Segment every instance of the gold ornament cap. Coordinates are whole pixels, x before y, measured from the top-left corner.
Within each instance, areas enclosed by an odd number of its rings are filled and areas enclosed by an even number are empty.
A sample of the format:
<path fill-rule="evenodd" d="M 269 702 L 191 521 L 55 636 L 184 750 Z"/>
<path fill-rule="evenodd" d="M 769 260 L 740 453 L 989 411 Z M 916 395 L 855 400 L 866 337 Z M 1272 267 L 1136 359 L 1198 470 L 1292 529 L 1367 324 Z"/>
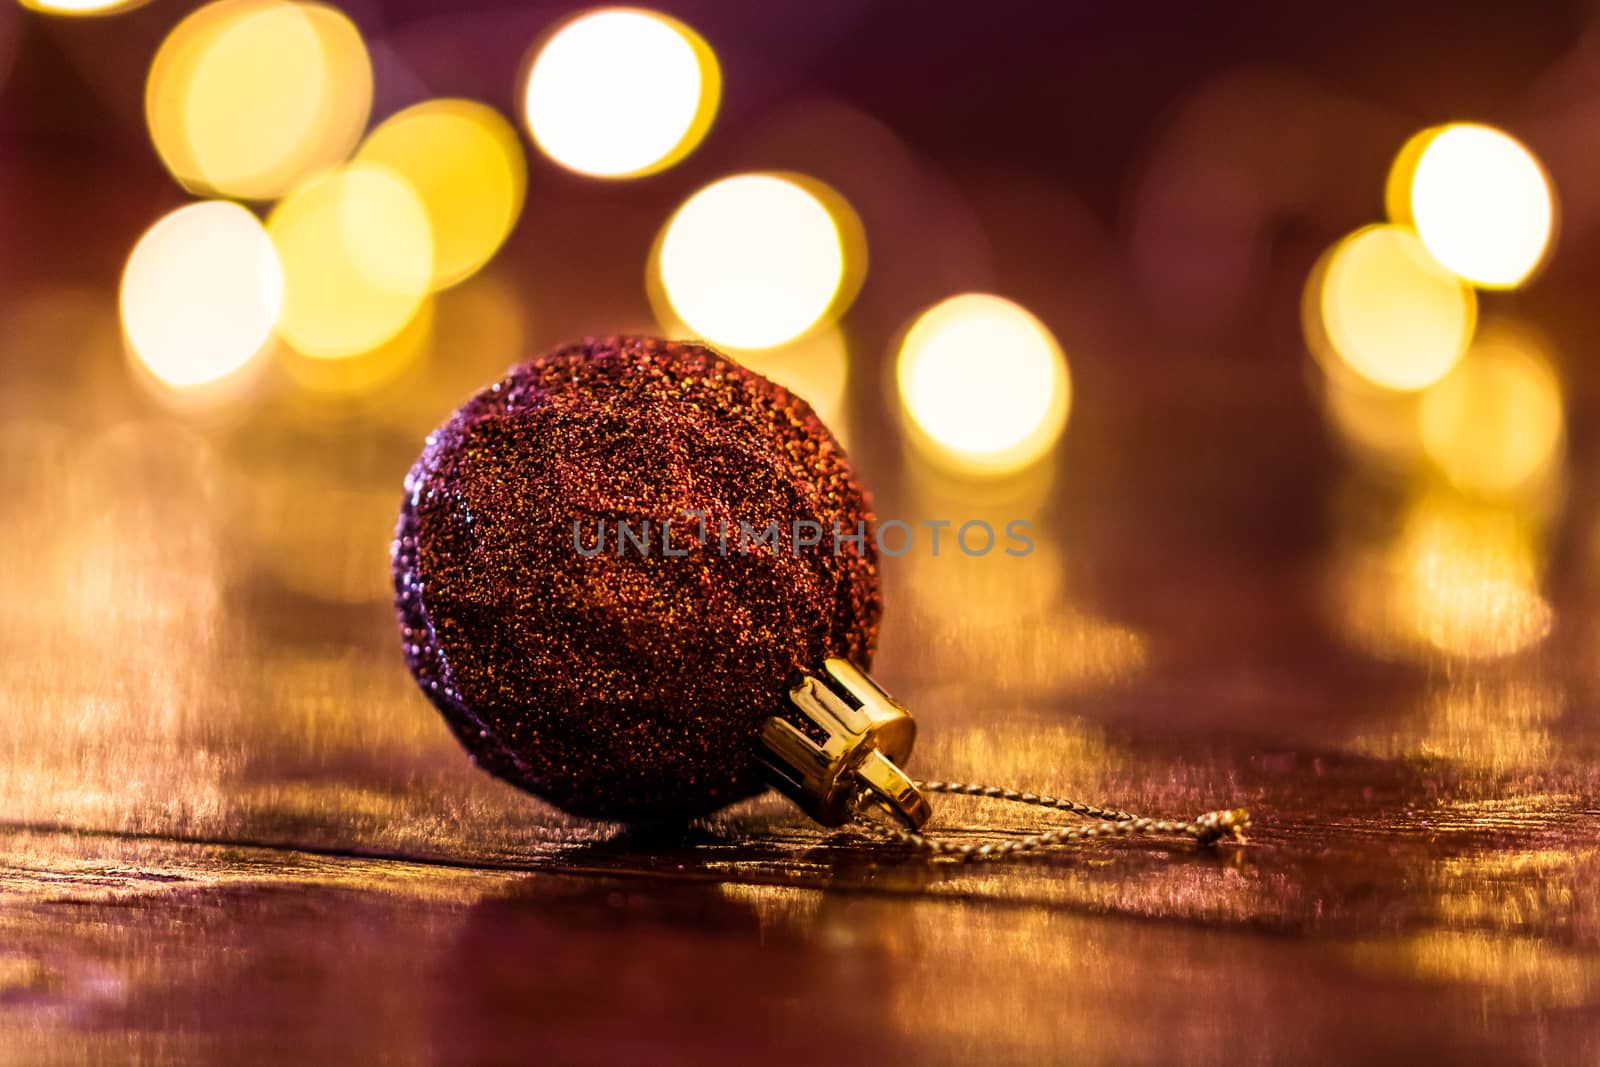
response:
<path fill-rule="evenodd" d="M 788 693 L 790 716 L 768 718 L 761 732 L 761 758 L 770 782 L 823 826 L 838 827 L 873 809 L 885 812 L 906 828 L 917 831 L 932 814 L 926 797 L 900 767 L 910 757 L 917 730 L 911 714 L 850 661 L 840 658 L 827 658 L 821 676 L 805 675 Z"/>

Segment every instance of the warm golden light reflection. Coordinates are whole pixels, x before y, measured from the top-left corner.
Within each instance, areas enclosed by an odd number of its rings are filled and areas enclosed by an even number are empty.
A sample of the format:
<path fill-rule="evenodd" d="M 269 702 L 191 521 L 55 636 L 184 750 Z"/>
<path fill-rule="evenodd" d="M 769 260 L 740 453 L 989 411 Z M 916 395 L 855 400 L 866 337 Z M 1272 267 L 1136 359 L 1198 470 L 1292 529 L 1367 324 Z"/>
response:
<path fill-rule="evenodd" d="M 636 177 L 666 169 L 689 154 L 709 130 L 720 99 L 720 72 L 714 53 L 697 34 L 679 21 L 647 10 L 618 8 L 591 12 L 568 22 L 547 39 L 534 58 L 526 80 L 523 109 L 529 130 L 537 146 L 558 164 L 584 175 L 611 178 Z"/>
<path fill-rule="evenodd" d="M 1404 593 L 1413 599 L 1417 630 L 1438 649 L 1468 658 L 1491 658 L 1513 654 L 1542 640 L 1549 632 L 1553 613 L 1537 589 L 1540 561 L 1528 530 L 1513 517 L 1502 514 L 1468 515 L 1421 515 L 1408 522 L 1398 550 L 1406 572 Z"/>
<path fill-rule="evenodd" d="M 886 565 L 903 580 L 920 639 L 941 649 L 941 665 L 951 683 L 981 685 L 991 695 L 1008 691 L 1078 691 L 1125 680 L 1142 669 L 1147 657 L 1147 641 L 1139 631 L 1093 613 L 1070 596 L 1059 551 L 1040 541 L 1027 556 L 1007 556 L 1001 548 L 983 556 L 967 556 L 955 543 L 960 527 L 970 520 L 964 518 L 944 531 L 940 554 L 936 558 L 924 547 Z M 1004 521 L 993 524 L 999 543 L 1006 545 Z M 1041 532 L 1035 523 L 1029 534 L 1037 541 Z M 927 544 L 928 530 L 917 530 Z"/>
<path fill-rule="evenodd" d="M 1539 590 L 1544 565 L 1535 522 L 1504 507 L 1471 502 L 1449 493 L 1430 493 L 1408 504 L 1393 535 L 1377 537 L 1375 543 L 1350 545 L 1337 571 L 1336 592 L 1340 617 L 1354 640 L 1380 656 L 1401 657 L 1434 651 L 1465 659 L 1492 659 L 1508 656 L 1540 643 L 1552 629 L 1553 611 Z"/>
<path fill-rule="evenodd" d="M 1037 318 L 1012 301 L 986 294 L 966 294 L 948 299 L 923 313 L 908 331 L 899 351 L 896 374 L 900 398 L 915 441 L 948 465 L 975 472 L 993 473 L 1016 470 L 1038 459 L 1053 447 L 1066 423 L 1072 394 L 1067 364 L 1052 334 Z"/>
<path fill-rule="evenodd" d="M 295 471 L 268 473 L 252 486 L 249 529 L 259 544 L 262 566 L 276 582 L 310 600 L 340 603 L 381 603 L 393 597 L 388 565 L 388 551 L 394 523 L 393 492 L 383 489 L 342 487 Z"/>
<path fill-rule="evenodd" d="M 1553 745 L 1551 727 L 1560 719 L 1565 703 L 1560 688 L 1532 672 L 1530 677 L 1463 677 L 1440 681 L 1408 713 L 1376 724 L 1355 739 L 1358 750 L 1384 759 L 1411 758 L 1449 760 L 1460 764 L 1496 770 L 1522 770 L 1549 759 Z"/>
<path fill-rule="evenodd" d="M 420 361 L 434 339 L 435 298 L 428 298 L 396 336 L 375 347 L 354 355 L 333 359 L 305 355 L 287 346 L 279 346 L 278 362 L 297 385 L 311 393 L 349 397 L 359 397 L 374 393 L 400 378 Z"/>
<path fill-rule="evenodd" d="M 274 247 L 256 216 L 234 203 L 211 201 L 186 206 L 166 215 L 148 230 L 131 252 L 121 281 L 120 312 L 130 350 L 157 379 L 171 386 L 193 386 L 219 379 L 239 369 L 266 346 L 283 302 L 284 279 Z"/>
<path fill-rule="evenodd" d="M 1266 963 L 1240 979 L 1240 955 L 1252 951 L 1241 938 L 1219 951 L 1216 932 L 1250 922 L 1272 899 L 1247 861 L 1239 871 L 1220 861 L 1202 874 L 1140 879 L 1125 874 L 1134 857 L 1097 844 L 1038 856 L 1017 866 L 1036 875 L 1026 880 L 1003 864 L 967 865 L 959 882 L 930 865 L 872 863 L 876 886 L 893 876 L 898 893 L 850 895 L 822 891 L 814 913 L 798 902 L 762 911 L 764 923 L 791 921 L 789 930 L 762 929 L 761 952 L 786 943 L 823 948 L 831 958 L 807 962 L 807 973 L 821 974 L 856 1013 L 864 996 L 872 1009 L 863 1015 L 868 1050 L 877 1031 L 916 1033 L 920 1048 L 937 1049 L 952 1061 L 1013 1064 L 1200 1061 L 1222 1062 L 1237 1058 L 1234 1018 L 1284 990 L 1285 976 Z M 1109 762 L 1125 776 L 1108 781 L 1092 750 L 1059 765 L 1048 761 L 1052 746 L 1034 746 L 1031 735 L 1055 732 L 1036 723 L 994 739 L 1001 756 L 1041 748 L 1017 780 L 1051 791 L 1129 793 L 1128 779 L 1146 771 L 1115 752 Z M 1263 1059 L 1294 1058 L 1326 1024 L 1293 1011 L 1264 1042 Z M 1130 975 L 1182 976 L 1157 983 L 1141 1000 L 1166 1026 L 1106 1025 L 1105 1018 L 1127 1000 Z M 969 829 L 975 842 L 995 820 L 993 804 L 941 796 L 940 825 Z M 1044 829 L 1061 819 L 1003 816 L 1006 826 Z M 1179 923 L 1205 928 L 1182 939 L 1146 929 Z M 1031 1002 L 1007 976 L 1024 972 L 1043 996 Z M 801 999 L 790 997 L 802 1029 L 814 1024 Z M 972 897 L 983 903 L 953 917 L 951 908 Z M 1107 915 L 1124 917 L 1112 934 L 1103 935 Z M 1171 1027 L 1181 1028 L 1181 1054 L 1176 1054 Z M 876 1058 L 894 1060 L 893 1049 Z"/>
<path fill-rule="evenodd" d="M 948 769 L 949 776 L 979 780 L 1004 774 L 1009 780 L 1037 783 L 1040 789 L 1056 788 L 1054 781 L 1070 782 L 1074 788 L 1103 794 L 1134 758 L 1128 749 L 1106 735 L 1106 731 L 1095 723 L 1069 716 L 1048 725 L 1036 722 L 1009 722 L 999 716 L 988 722 L 964 721 L 959 728 L 930 733 L 918 755 L 918 761 Z M 944 809 L 962 802 L 954 798 L 940 798 Z"/>
<path fill-rule="evenodd" d="M 530 303 L 525 286 L 511 284 L 491 268 L 429 298 L 409 325 L 391 341 L 372 352 L 348 360 L 305 360 L 289 371 L 315 392 L 335 391 L 370 398 L 361 407 L 404 439 L 420 440 L 438 425 L 440 397 L 467 397 L 527 355 Z M 313 421 L 346 418 L 341 405 L 331 406 L 303 396 L 300 414 Z M 348 364 L 360 377 L 353 383 L 341 375 L 331 380 L 314 372 L 318 367 L 337 372 Z M 374 385 L 368 385 L 366 375 L 374 358 L 384 374 Z M 414 354 L 405 348 L 414 337 L 424 342 Z M 312 371 L 308 379 L 299 372 Z"/>
<path fill-rule="evenodd" d="M 427 101 L 396 114 L 374 130 L 357 153 L 357 161 L 383 165 L 410 183 L 427 211 L 434 239 L 434 288 L 454 285 L 482 267 L 504 242 L 521 211 L 526 182 L 525 164 L 515 130 L 493 107 L 466 100 L 450 99 Z"/>
<path fill-rule="evenodd" d="M 1346 950 L 1359 969 L 1384 982 L 1417 977 L 1440 984 L 1469 985 L 1480 990 L 1481 1010 L 1487 1017 L 1586 1010 L 1600 990 L 1600 977 L 1586 952 L 1559 939 L 1512 935 L 1496 928 L 1459 930 L 1439 929 L 1409 934 L 1399 940 L 1353 944 Z M 1527 925 L 1520 917 L 1516 929 Z"/>
<path fill-rule="evenodd" d="M 920 530 L 928 540 L 926 550 L 906 554 L 904 565 L 910 572 L 908 606 L 932 624 L 942 620 L 961 627 L 1015 628 L 1019 623 L 1038 621 L 1056 608 L 1065 591 L 1065 565 L 1060 552 L 1051 544 L 1035 544 L 1027 555 L 1010 556 L 1002 549 L 978 557 L 965 554 L 956 542 L 960 522 L 942 530 L 938 556 L 931 551 L 931 532 Z M 1030 536 L 1038 534 L 1038 522 L 1032 521 L 1027 531 Z M 1005 522 L 992 523 L 1003 540 Z"/>
<path fill-rule="evenodd" d="M 1421 131 L 1403 147 L 1390 173 L 1386 196 L 1392 221 L 1413 225 L 1427 249 L 1439 263 L 1465 280 L 1489 288 L 1511 288 L 1523 283 L 1542 262 L 1552 235 L 1555 214 L 1553 190 L 1541 165 L 1525 146 L 1500 130 L 1477 124 L 1454 124 Z"/>
<path fill-rule="evenodd" d="M 846 260 L 846 232 L 855 228 L 830 209 L 829 198 L 813 192 L 813 180 L 776 174 L 746 174 L 724 179 L 705 187 L 684 203 L 667 223 L 651 261 L 647 287 L 658 284 L 673 314 L 698 335 L 718 344 L 745 350 L 785 345 L 843 312 L 843 303 L 853 296 Z"/>
<path fill-rule="evenodd" d="M 1443 922 L 1456 929 L 1486 929 L 1492 924 L 1517 928 L 1570 922 L 1574 886 L 1592 884 L 1600 861 L 1600 851 L 1588 846 L 1575 849 L 1543 836 L 1515 848 L 1470 852 L 1441 858 L 1430 881 L 1437 894 L 1435 911 Z M 1435 808 L 1442 822 L 1471 829 L 1502 826 L 1508 812 L 1517 816 L 1534 815 L 1528 822 L 1552 827 L 1571 818 L 1569 811 L 1582 801 L 1576 796 L 1547 795 L 1533 798 L 1477 797 L 1470 794 Z M 1528 699 L 1546 706 L 1553 726 L 1561 714 L 1560 681 L 1548 677 L 1542 686 L 1543 696 L 1518 693 L 1512 699 Z M 1562 755 L 1559 747 L 1541 754 L 1541 760 Z M 1548 806 L 1530 811 L 1533 800 L 1543 801 Z M 1557 740 L 1546 734 L 1547 743 Z"/>
<path fill-rule="evenodd" d="M 1561 387 L 1537 336 L 1505 325 L 1483 330 L 1459 367 L 1422 395 L 1420 415 L 1421 439 L 1428 455 L 1451 482 L 1465 491 L 1486 495 L 1506 495 L 1544 481 L 1560 463 L 1565 435 Z"/>
<path fill-rule="evenodd" d="M 1339 364 L 1322 377 L 1320 395 L 1326 417 L 1337 437 L 1353 457 L 1370 466 L 1394 474 L 1410 476 L 1425 466 L 1419 422 L 1422 393 L 1397 391 L 1379 388 L 1356 376 Z"/>
<path fill-rule="evenodd" d="M 154 58 L 146 90 L 146 116 L 154 146 L 173 175 L 190 190 L 245 199 L 266 199 L 280 196 L 313 171 L 341 163 L 353 148 L 367 119 L 372 97 L 372 69 L 364 43 L 352 21 L 329 6 L 280 0 L 220 0 L 193 13 L 174 28 Z"/>
<path fill-rule="evenodd" d="M 931 515 L 947 513 L 968 513 L 987 520 L 1004 522 L 1013 519 L 1037 521 L 1059 497 L 1059 468 L 1053 456 L 1047 456 L 1039 462 L 1000 476 L 976 479 L 963 470 L 922 463 L 908 464 L 905 473 L 905 485 L 920 509 Z"/>
<path fill-rule="evenodd" d="M 141 5 L 149 0 L 20 0 L 22 7 L 50 14 L 73 16 L 87 16 L 119 13 Z"/>
<path fill-rule="evenodd" d="M 13 552 L 0 554 L 0 578 L 10 595 L 0 600 L 0 631 L 9 634 L 48 632 L 61 598 L 61 582 L 66 564 L 61 554 L 62 530 L 67 525 L 72 494 L 61 493 L 73 474 L 77 451 L 82 447 L 81 433 L 49 418 L 23 416 L 13 411 L 0 421 L 0 490 L 8 504 L 0 513 L 0 533 L 10 545 L 30 545 L 29 553 Z M 0 660 L 0 674 L 9 669 Z M 15 647 L 7 660 L 17 658 Z"/>
<path fill-rule="evenodd" d="M 911 626 L 884 636 L 890 642 L 907 637 L 914 643 L 905 654 L 919 656 L 930 646 L 939 648 L 937 684 L 988 690 L 985 701 L 1000 692 L 1076 692 L 1122 681 L 1141 670 L 1147 658 L 1147 640 L 1138 630 L 1101 615 L 1074 593 L 1070 559 L 1051 538 L 1044 510 L 1053 498 L 1054 463 L 1048 459 L 1010 475 L 980 480 L 924 466 L 906 483 L 911 497 L 898 508 L 910 530 L 884 534 L 884 545 L 905 549 L 882 560 L 889 600 L 910 610 Z"/>
<path fill-rule="evenodd" d="M 138 639 L 149 655 L 140 659 L 154 681 L 181 687 L 186 683 L 156 636 L 165 630 L 203 641 L 223 598 L 220 574 L 225 493 L 231 488 L 222 460 L 206 440 L 176 420 L 122 422 L 106 428 L 74 452 L 69 515 L 64 516 L 67 545 L 61 557 L 68 572 L 62 584 L 63 615 L 85 635 L 111 641 L 110 633 L 146 630 Z M 197 714 L 196 709 L 164 703 L 147 707 L 146 714 L 176 718 Z M 143 595 L 128 596 L 128 588 L 144 589 Z"/>
<path fill-rule="evenodd" d="M 216 730 L 218 710 L 229 703 L 204 695 L 200 672 L 177 661 L 173 649 L 213 649 L 224 615 L 224 517 L 230 487 L 212 447 L 179 421 L 118 422 L 90 435 L 75 428 L 69 450 L 37 495 L 20 485 L 26 508 L 48 517 L 50 532 L 11 565 L 0 565 L 12 594 L 0 614 L 0 624 L 14 617 L 10 601 L 49 603 L 49 636 L 29 638 L 9 628 L 16 669 L 47 715 L 10 717 L 15 753 L 0 765 L 0 790 L 9 791 L 17 817 L 67 820 L 115 829 L 161 814 L 177 819 L 221 804 L 218 784 L 223 758 L 177 742 L 184 731 Z M 51 773 L 52 756 L 72 752 L 74 774 Z M 69 663 L 97 663 L 94 673 L 69 680 Z M 183 767 L 184 785 L 177 789 L 167 769 Z"/>
<path fill-rule="evenodd" d="M 267 226 L 284 265 L 285 297 L 277 332 L 296 350 L 310 357 L 331 358 L 350 356 L 376 348 L 397 335 L 418 312 L 433 280 L 433 243 L 427 210 L 410 184 L 385 168 L 359 163 L 311 182 L 283 200 L 270 217 Z"/>
<path fill-rule="evenodd" d="M 1314 355 L 1327 366 L 1338 361 L 1365 380 L 1381 387 L 1404 391 L 1419 390 L 1439 380 L 1459 361 L 1472 336 L 1476 319 L 1476 301 L 1472 291 L 1434 261 L 1415 234 L 1399 226 L 1375 225 L 1356 231 L 1329 250 L 1314 269 L 1306 286 L 1303 314 L 1306 337 Z"/>
<path fill-rule="evenodd" d="M 443 739 L 425 718 L 371 713 L 415 698 L 407 679 L 389 677 L 389 649 L 296 644 L 263 651 L 260 619 L 236 610 L 237 582 L 268 583 L 300 553 L 303 572 L 333 583 L 319 592 L 326 602 L 353 598 L 365 579 L 369 597 L 379 596 L 387 575 L 385 552 L 393 521 L 392 474 L 380 468 L 361 478 L 360 448 L 336 450 L 338 440 L 371 442 L 370 429 L 307 442 L 305 428 L 258 421 L 224 451 L 180 419 L 116 422 L 113 418 L 97 431 L 0 419 L 0 535 L 9 545 L 28 538 L 28 553 L 0 553 L 0 624 L 13 654 L 0 664 L 0 685 L 32 693 L 47 714 L 6 717 L 9 756 L 0 762 L 0 795 L 7 796 L 9 817 L 107 829 L 215 834 L 262 807 L 310 818 L 319 802 L 391 825 L 423 825 L 428 816 L 400 792 L 343 782 L 330 785 L 338 801 L 298 783 L 263 780 L 250 774 L 255 752 L 292 751 L 310 767 L 438 751 Z M 237 448 L 278 481 L 261 494 L 239 473 Z M 379 516 L 378 491 L 392 500 Z"/>

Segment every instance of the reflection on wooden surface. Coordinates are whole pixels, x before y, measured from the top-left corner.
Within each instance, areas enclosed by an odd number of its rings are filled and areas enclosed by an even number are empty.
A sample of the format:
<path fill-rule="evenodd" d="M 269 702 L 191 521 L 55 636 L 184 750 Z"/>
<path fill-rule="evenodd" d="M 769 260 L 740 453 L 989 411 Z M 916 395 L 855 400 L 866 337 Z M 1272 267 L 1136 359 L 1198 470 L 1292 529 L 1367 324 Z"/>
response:
<path fill-rule="evenodd" d="M 1189 539 L 1180 525 L 1144 534 L 1147 563 L 1129 562 L 1107 520 L 1063 514 L 1083 500 L 1065 473 L 1047 493 L 995 500 L 895 470 L 903 454 L 868 447 L 863 463 L 908 518 L 1030 516 L 1040 543 L 1030 558 L 909 557 L 888 561 L 891 602 L 879 674 L 920 711 L 926 732 L 915 766 L 930 774 L 1018 783 L 1180 816 L 1235 801 L 1255 808 L 1259 828 L 1248 848 L 1211 854 L 1153 842 L 1098 843 L 1002 866 L 939 867 L 851 834 L 825 834 L 768 798 L 666 839 L 571 821 L 472 770 L 406 676 L 394 647 L 385 550 L 400 476 L 428 422 L 511 354 L 488 341 L 496 279 L 441 296 L 436 331 L 467 303 L 477 343 L 431 350 L 394 404 L 349 400 L 340 418 L 289 383 L 254 407 L 195 417 L 105 387 L 93 406 L 10 410 L 0 428 L 5 540 L 3 685 L 16 696 L 1 732 L 0 1045 L 16 1063 L 88 1057 L 207 1060 L 225 1048 L 409 1061 L 537 1048 L 566 1061 L 739 1062 L 758 1039 L 777 1063 L 811 1060 L 819 1015 L 841 1048 L 916 1062 L 1149 1061 L 1178 1046 L 1193 1060 L 1228 1060 L 1246 1027 L 1261 1058 L 1398 1057 L 1415 1048 L 1464 1059 L 1582 1058 L 1598 1051 L 1583 1017 L 1600 992 L 1593 718 L 1582 712 L 1586 672 L 1554 613 L 1586 594 L 1550 588 L 1518 525 L 1424 496 L 1306 556 L 1297 582 Z M 1548 617 L 1534 640 L 1482 645 L 1511 632 L 1487 583 L 1506 582 Z M 1277 612 L 1328 623 L 1252 647 L 1226 632 Z M 1037 828 L 1032 817 L 948 800 L 945 827 Z M 1149 603 L 1194 576 L 1183 612 L 1210 620 L 1200 639 Z M 84 340 L 82 359 L 113 358 Z"/>
<path fill-rule="evenodd" d="M 112 837 L 9 833 L 0 842 L 8 904 L 0 913 L 1 1042 L 14 1062 L 299 1058 L 318 1061 L 491 1062 L 530 1055 L 558 1062 L 743 1063 L 756 1046 L 770 1063 L 814 1063 L 821 1015 L 842 1059 L 953 1063 L 1233 1061 L 1243 1045 L 1263 1061 L 1370 1060 L 1410 1048 L 1454 1062 L 1514 1060 L 1532 1046 L 1553 1062 L 1582 1062 L 1594 1051 L 1578 1011 L 1594 1001 L 1600 974 L 1582 947 L 1485 916 L 1461 916 L 1406 930 L 1387 923 L 1290 939 L 1228 923 L 1125 923 L 1037 901 L 828 891 L 770 881 L 550 873 L 533 876 L 469 867 Z M 1227 865 L 1206 880 L 1250 881 L 1252 872 Z"/>

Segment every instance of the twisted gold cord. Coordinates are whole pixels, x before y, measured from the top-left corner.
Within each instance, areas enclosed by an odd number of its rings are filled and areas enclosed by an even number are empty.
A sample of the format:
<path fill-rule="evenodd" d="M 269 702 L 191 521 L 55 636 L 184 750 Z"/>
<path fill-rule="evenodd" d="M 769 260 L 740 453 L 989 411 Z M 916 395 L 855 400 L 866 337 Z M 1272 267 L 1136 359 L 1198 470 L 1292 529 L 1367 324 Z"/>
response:
<path fill-rule="evenodd" d="M 1050 796 L 972 783 L 933 781 L 917 781 L 915 786 L 926 792 L 980 797 L 1060 810 L 1099 820 L 979 845 L 942 840 L 870 819 L 864 822 L 893 840 L 936 855 L 952 857 L 961 862 L 999 859 L 1023 852 L 1095 837 L 1155 833 L 1191 836 L 1202 846 L 1209 846 L 1227 835 L 1241 842 L 1251 821 L 1245 808 L 1210 811 L 1187 822 L 1151 819 L 1123 811 Z"/>

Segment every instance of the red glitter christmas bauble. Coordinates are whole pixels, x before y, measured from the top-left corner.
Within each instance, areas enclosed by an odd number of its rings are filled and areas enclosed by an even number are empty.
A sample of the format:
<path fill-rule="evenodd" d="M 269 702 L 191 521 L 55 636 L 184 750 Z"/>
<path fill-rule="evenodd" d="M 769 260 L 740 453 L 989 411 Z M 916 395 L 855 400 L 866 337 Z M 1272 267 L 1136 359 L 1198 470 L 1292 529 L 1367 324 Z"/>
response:
<path fill-rule="evenodd" d="M 566 345 L 517 368 L 467 402 L 432 436 L 409 474 L 393 552 L 393 571 L 406 659 L 419 684 L 481 767 L 575 814 L 630 821 L 699 815 L 763 790 L 756 745 L 762 722 L 783 710 L 791 680 L 835 654 L 869 667 L 881 610 L 873 522 L 843 449 L 804 401 L 701 344 L 618 337 Z"/>

